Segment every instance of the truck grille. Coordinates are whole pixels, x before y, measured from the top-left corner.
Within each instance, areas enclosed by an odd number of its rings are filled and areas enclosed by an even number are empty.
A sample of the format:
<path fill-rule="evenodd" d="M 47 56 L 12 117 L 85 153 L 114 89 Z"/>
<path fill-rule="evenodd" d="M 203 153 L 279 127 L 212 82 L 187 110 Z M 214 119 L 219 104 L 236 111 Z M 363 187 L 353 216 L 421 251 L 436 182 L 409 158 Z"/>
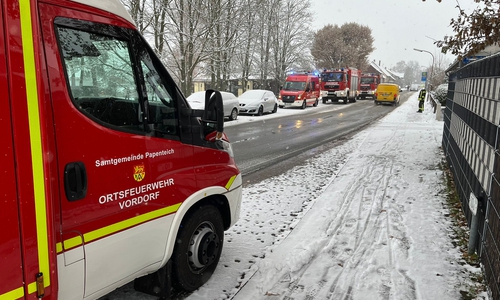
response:
<path fill-rule="evenodd" d="M 336 85 L 325 85 L 325 89 L 339 90 L 337 89 L 339 89 L 339 85 L 338 84 Z"/>
<path fill-rule="evenodd" d="M 286 103 L 286 102 L 293 103 L 295 100 L 295 96 L 291 96 L 289 95 L 287 96 L 282 96 L 282 101 Z"/>

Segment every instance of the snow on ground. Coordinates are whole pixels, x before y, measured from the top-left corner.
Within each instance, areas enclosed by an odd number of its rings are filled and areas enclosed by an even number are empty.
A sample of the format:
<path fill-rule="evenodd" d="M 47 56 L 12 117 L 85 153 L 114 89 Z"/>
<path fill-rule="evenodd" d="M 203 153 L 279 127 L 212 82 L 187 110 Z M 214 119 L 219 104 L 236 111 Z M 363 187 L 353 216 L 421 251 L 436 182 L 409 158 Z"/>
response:
<path fill-rule="evenodd" d="M 355 136 L 342 146 L 334 148 L 279 176 L 245 187 L 243 194 L 243 209 L 240 221 L 228 233 L 220 267 L 208 284 L 187 299 L 228 299 L 236 292 L 235 299 L 461 299 L 460 291 L 466 289 L 469 276 L 468 267 L 462 266 L 460 250 L 453 246 L 450 236 L 452 222 L 445 217 L 448 212 L 444 205 L 445 200 L 442 171 L 438 167 L 442 159 L 441 145 L 443 124 L 429 109 L 418 115 L 416 94 L 377 124 Z M 209 292 L 220 288 L 221 283 L 233 282 L 236 277 L 245 286 L 240 291 L 236 288 L 240 282 L 221 290 L 219 294 Z M 237 271 L 247 267 L 243 274 Z"/>
<path fill-rule="evenodd" d="M 435 115 L 428 109 L 422 114 L 416 114 L 417 102 L 415 94 L 386 117 L 341 145 L 330 149 L 278 176 L 245 186 L 240 220 L 225 235 L 224 249 L 218 267 L 210 280 L 201 288 L 185 298 L 189 300 L 224 299 L 247 300 L 252 299 L 354 299 L 421 299 L 462 300 L 460 291 L 469 289 L 471 273 L 481 273 L 480 269 L 464 265 L 459 249 L 453 246 L 451 237 L 452 225 L 446 214 L 443 174 L 438 166 L 443 159 L 441 147 L 443 121 L 436 121 Z M 132 291 L 131 289 L 112 294 L 105 299 L 155 299 Z M 239 117 L 239 122 L 252 121 L 253 117 Z M 296 110 L 279 110 L 287 113 L 300 112 Z M 476 299 L 488 299 L 486 294 Z"/>

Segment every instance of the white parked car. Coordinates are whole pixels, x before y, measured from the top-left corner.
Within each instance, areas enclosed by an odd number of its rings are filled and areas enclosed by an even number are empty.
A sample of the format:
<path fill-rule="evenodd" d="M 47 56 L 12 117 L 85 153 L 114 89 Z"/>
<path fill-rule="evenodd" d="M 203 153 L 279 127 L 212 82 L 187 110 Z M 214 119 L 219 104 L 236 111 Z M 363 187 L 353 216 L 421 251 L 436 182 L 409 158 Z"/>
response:
<path fill-rule="evenodd" d="M 238 97 L 240 107 L 239 112 L 242 114 L 262 115 L 265 113 L 273 113 L 277 112 L 278 106 L 278 101 L 276 97 L 272 91 L 266 90 L 249 90 L 244 93 Z"/>
<path fill-rule="evenodd" d="M 220 91 L 223 100 L 224 112 L 224 116 L 230 120 L 235 120 L 239 113 L 239 101 L 237 97 L 233 94 L 229 92 L 224 92 Z M 193 109 L 205 109 L 205 91 L 199 91 L 201 92 L 196 92 L 187 97 L 188 102 Z"/>

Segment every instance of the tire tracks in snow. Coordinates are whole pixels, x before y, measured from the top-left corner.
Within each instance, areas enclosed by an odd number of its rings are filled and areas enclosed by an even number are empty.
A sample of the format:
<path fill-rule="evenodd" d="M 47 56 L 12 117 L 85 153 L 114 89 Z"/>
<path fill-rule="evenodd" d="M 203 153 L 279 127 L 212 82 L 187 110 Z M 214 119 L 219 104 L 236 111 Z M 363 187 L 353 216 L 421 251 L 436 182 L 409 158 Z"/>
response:
<path fill-rule="evenodd" d="M 397 204 L 396 199 L 399 192 L 407 183 L 397 176 L 404 163 L 396 161 L 393 153 L 398 150 L 405 137 L 397 134 L 404 131 L 394 130 L 388 142 L 371 149 L 364 159 L 364 164 L 360 166 L 358 180 L 345 192 L 336 216 L 331 221 L 325 234 L 330 237 L 329 241 L 320 246 L 310 261 L 301 268 L 282 277 L 278 285 L 288 285 L 287 292 L 277 298 L 286 300 L 299 299 L 417 299 L 414 281 L 407 275 L 406 271 L 395 263 L 394 256 L 403 256 L 404 260 L 408 258 L 409 243 L 402 220 L 402 206 Z M 369 282 L 376 282 L 378 286 L 367 286 L 362 279 L 369 276 Z M 336 263 L 323 264 L 323 262 L 332 260 Z M 375 290 L 379 295 L 373 295 Z M 367 146 L 362 142 L 361 147 Z"/>

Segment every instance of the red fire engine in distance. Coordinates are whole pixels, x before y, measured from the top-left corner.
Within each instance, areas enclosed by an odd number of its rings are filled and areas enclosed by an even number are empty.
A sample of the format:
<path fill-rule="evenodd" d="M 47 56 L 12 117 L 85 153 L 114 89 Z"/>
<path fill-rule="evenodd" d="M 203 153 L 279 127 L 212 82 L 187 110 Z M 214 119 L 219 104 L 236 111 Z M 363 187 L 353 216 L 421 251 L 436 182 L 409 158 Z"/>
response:
<path fill-rule="evenodd" d="M 319 77 L 316 75 L 309 73 L 293 73 L 286 78 L 285 85 L 280 89 L 280 93 L 278 99 L 278 104 L 280 108 L 289 107 L 299 107 L 305 110 L 306 106 L 318 106 L 320 92 Z"/>
<path fill-rule="evenodd" d="M 329 99 L 333 102 L 338 102 L 339 100 L 343 100 L 345 105 L 348 102 L 355 102 L 359 94 L 359 82 L 361 71 L 357 69 L 348 67 L 350 68 L 345 68 L 333 70 L 324 70 L 321 74 L 321 82 L 320 82 L 322 102 L 326 104 Z"/>
<path fill-rule="evenodd" d="M 363 99 L 370 97 L 375 100 L 375 94 L 377 87 L 381 82 L 381 78 L 379 74 L 367 73 L 365 73 L 361 75 L 360 84 L 360 98 Z"/>

